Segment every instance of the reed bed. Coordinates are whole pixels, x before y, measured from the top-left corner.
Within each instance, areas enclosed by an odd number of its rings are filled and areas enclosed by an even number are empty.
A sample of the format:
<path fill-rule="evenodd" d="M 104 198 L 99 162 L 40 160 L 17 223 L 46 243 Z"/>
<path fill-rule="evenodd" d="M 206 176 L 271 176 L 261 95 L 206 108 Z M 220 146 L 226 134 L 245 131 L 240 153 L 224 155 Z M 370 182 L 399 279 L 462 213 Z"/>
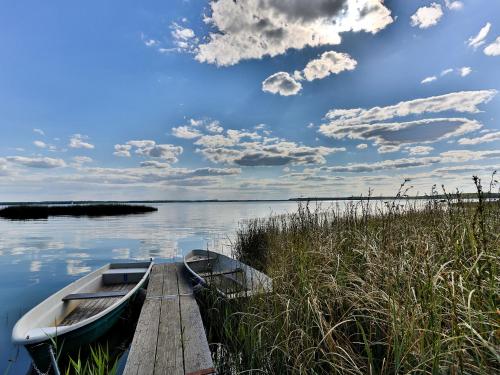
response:
<path fill-rule="evenodd" d="M 0 217 L 5 219 L 16 220 L 46 219 L 52 216 L 86 216 L 91 217 L 112 216 L 138 214 L 153 212 L 158 210 L 157 208 L 148 206 L 123 204 L 76 204 L 74 205 L 13 205 L 0 209 Z"/>
<path fill-rule="evenodd" d="M 207 331 L 219 373 L 228 374 L 491 374 L 500 372 L 500 279 L 498 271 L 500 256 L 500 202 L 484 202 L 479 181 L 478 188 L 478 198 L 475 204 L 464 203 L 458 194 L 444 203 L 431 197 L 426 203 L 392 202 L 376 207 L 367 202 L 323 209 L 302 204 L 296 213 L 250 221 L 239 229 L 235 249 L 238 258 L 270 275 L 274 281 L 273 293 L 235 302 L 225 301 L 208 292 L 200 300 L 206 320 Z"/>

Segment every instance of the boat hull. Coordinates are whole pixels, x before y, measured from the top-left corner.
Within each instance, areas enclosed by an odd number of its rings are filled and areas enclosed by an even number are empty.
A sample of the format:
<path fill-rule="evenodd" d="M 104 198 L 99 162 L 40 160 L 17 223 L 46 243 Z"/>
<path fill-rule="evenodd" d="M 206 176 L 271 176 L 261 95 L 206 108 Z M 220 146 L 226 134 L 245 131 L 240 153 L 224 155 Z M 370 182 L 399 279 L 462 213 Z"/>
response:
<path fill-rule="evenodd" d="M 87 325 L 59 336 L 53 341 L 49 339 L 41 343 L 25 345 L 25 346 L 31 357 L 35 366 L 42 372 L 47 372 L 51 366 L 51 360 L 49 352 L 49 347 L 55 343 L 57 347 L 53 350 L 61 354 L 61 358 L 65 358 L 70 355 L 74 360 L 78 355 L 79 349 L 94 342 L 104 335 L 113 327 L 129 304 L 130 300 L 126 300 L 119 306 L 101 318 Z"/>

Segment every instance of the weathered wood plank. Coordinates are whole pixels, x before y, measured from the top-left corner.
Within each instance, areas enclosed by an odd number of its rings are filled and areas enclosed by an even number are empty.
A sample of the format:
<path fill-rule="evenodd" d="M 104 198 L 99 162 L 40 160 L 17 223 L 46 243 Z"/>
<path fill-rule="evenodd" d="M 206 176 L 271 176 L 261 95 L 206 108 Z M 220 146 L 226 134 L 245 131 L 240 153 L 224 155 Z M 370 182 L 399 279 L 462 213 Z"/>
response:
<path fill-rule="evenodd" d="M 181 323 L 184 357 L 185 374 L 194 373 L 205 370 L 213 369 L 213 363 L 204 328 L 199 309 L 194 296 L 180 296 Z M 212 372 L 203 372 L 208 374 Z"/>
<path fill-rule="evenodd" d="M 161 301 L 161 313 L 157 346 L 155 369 L 154 374 L 184 375 L 183 362 L 182 342 L 181 335 L 179 304 L 179 297 L 175 296 Z"/>
<path fill-rule="evenodd" d="M 130 350 L 125 369 L 123 375 L 150 375 L 154 373 L 159 324 L 159 320 L 161 305 L 161 300 L 147 300 L 144 303 Z"/>
<path fill-rule="evenodd" d="M 150 375 L 154 374 L 159 327 L 161 312 L 161 299 L 154 297 L 161 296 L 163 288 L 164 276 L 162 267 L 156 264 L 151 270 L 146 299 L 141 311 L 125 368 L 124 375 Z"/>

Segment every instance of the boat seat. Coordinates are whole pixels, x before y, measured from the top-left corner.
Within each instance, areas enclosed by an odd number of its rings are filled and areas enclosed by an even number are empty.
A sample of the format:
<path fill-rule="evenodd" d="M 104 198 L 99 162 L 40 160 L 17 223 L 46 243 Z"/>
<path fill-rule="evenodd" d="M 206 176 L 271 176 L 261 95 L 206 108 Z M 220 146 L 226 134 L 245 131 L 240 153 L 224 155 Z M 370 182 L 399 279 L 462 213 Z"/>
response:
<path fill-rule="evenodd" d="M 225 271 L 215 272 L 202 272 L 201 271 L 200 276 L 215 276 L 228 275 L 232 274 L 239 273 L 243 272 L 243 269 L 239 268 L 234 269 L 236 270 Z"/>
<path fill-rule="evenodd" d="M 122 290 L 118 291 L 108 291 L 104 292 L 86 293 L 80 293 L 70 294 L 62 298 L 62 301 L 78 300 L 87 299 L 93 299 L 112 298 L 121 297 L 125 296 L 128 292 L 127 290 Z"/>
<path fill-rule="evenodd" d="M 122 284 L 135 283 L 139 282 L 147 271 L 148 268 L 119 268 L 117 269 L 110 269 L 106 271 L 102 274 L 102 280 L 104 285 Z"/>

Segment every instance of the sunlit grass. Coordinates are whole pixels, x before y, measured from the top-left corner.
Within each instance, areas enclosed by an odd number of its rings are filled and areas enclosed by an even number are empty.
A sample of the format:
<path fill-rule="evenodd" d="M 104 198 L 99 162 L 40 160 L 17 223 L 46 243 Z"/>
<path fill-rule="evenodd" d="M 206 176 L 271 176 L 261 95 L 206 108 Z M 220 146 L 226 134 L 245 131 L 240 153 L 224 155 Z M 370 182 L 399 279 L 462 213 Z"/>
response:
<path fill-rule="evenodd" d="M 303 205 L 293 214 L 251 221 L 239 230 L 236 246 L 237 257 L 270 275 L 274 280 L 274 291 L 270 294 L 230 303 L 209 295 L 201 299 L 209 338 L 220 373 L 315 374 L 495 374 L 500 368 L 500 280 L 498 271 L 500 256 L 500 202 L 484 202 L 479 184 L 479 202 L 473 205 L 465 204 L 459 198 L 443 203 L 431 198 L 425 203 L 390 203 L 376 210 L 367 202 L 322 210 Z"/>

